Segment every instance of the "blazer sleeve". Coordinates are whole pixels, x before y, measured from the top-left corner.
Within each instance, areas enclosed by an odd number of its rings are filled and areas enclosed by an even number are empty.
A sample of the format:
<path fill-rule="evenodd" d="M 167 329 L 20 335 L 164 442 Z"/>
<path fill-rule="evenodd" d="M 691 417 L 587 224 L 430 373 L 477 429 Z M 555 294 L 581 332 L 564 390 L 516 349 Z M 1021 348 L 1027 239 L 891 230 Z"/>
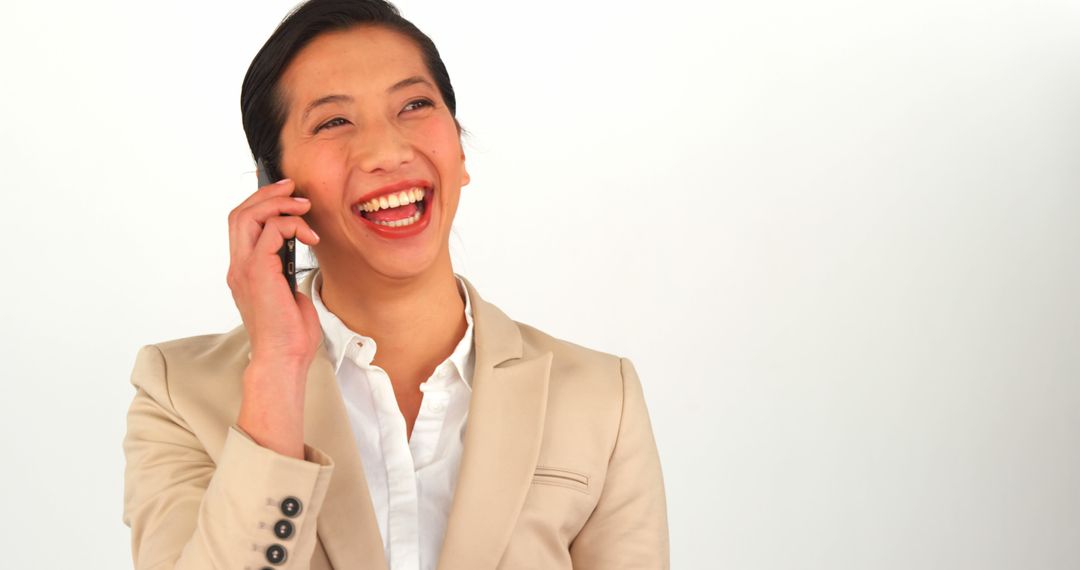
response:
<path fill-rule="evenodd" d="M 316 521 L 334 468 L 330 458 L 317 449 L 305 445 L 305 461 L 282 455 L 259 445 L 235 425 L 229 428 L 217 462 L 213 461 L 198 438 L 174 408 L 169 393 L 166 360 L 158 346 L 148 345 L 139 350 L 130 381 L 137 390 L 127 415 L 127 430 L 123 443 L 125 456 L 123 521 L 131 530 L 133 564 L 137 570 L 186 569 L 262 568 L 268 565 L 268 549 L 275 544 L 272 554 L 284 554 L 284 560 L 276 569 L 307 570 L 316 544 Z M 293 527 L 288 538 L 275 536 L 275 526 L 284 519 Z"/>
<path fill-rule="evenodd" d="M 623 391 L 622 410 L 617 437 L 599 499 L 593 512 L 569 547 L 574 569 L 596 570 L 669 569 L 670 563 L 666 499 L 659 457 L 640 381 L 631 360 L 620 358 Z"/>

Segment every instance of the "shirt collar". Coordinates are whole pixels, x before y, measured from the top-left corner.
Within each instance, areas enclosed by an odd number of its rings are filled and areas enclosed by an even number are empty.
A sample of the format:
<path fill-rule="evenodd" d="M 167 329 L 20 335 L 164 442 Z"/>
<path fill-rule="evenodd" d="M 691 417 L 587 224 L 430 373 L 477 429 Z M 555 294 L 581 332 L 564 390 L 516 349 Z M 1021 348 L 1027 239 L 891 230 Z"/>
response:
<path fill-rule="evenodd" d="M 339 370 L 348 350 L 360 343 L 359 356 L 361 361 L 369 365 L 374 358 L 377 346 L 374 339 L 351 330 L 323 304 L 319 292 L 321 288 L 321 272 L 317 272 L 313 279 L 311 295 L 325 338 L 326 350 L 334 365 L 335 373 Z M 461 277 L 455 273 L 459 291 L 464 298 L 465 303 L 464 312 L 467 324 L 466 331 L 448 359 L 454 366 L 470 391 L 475 361 L 475 355 L 473 347 L 473 318 L 471 301 L 466 287 Z"/>

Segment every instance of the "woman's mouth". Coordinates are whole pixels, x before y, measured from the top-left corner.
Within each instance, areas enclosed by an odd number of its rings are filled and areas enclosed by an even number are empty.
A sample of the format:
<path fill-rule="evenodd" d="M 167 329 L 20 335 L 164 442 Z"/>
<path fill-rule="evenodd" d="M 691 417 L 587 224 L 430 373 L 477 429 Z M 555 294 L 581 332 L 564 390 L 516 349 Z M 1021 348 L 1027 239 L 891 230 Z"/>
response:
<path fill-rule="evenodd" d="M 378 233 L 388 237 L 403 237 L 414 234 L 425 226 L 430 216 L 424 215 L 429 212 L 433 189 L 415 187 L 388 194 L 353 206 L 353 211 Z"/>

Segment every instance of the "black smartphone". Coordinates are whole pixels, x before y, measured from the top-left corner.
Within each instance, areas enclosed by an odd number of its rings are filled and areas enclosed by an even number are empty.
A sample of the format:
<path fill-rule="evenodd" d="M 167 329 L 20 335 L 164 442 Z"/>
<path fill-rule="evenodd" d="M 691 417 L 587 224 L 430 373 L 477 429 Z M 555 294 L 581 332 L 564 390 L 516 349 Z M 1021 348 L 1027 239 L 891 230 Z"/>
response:
<path fill-rule="evenodd" d="M 288 238 L 278 252 L 283 268 L 283 274 L 289 286 L 292 293 L 295 294 L 297 286 L 296 279 L 296 265 L 295 256 L 296 242 L 295 238 Z M 258 188 L 277 182 L 270 177 L 261 158 L 257 160 Z"/>

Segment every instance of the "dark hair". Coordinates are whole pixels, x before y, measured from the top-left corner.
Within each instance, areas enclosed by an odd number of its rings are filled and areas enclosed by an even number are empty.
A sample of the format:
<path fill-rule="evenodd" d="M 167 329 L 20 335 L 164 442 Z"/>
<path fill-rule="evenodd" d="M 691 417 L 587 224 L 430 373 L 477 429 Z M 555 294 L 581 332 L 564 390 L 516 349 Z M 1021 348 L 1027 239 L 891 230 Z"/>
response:
<path fill-rule="evenodd" d="M 284 98 L 279 86 L 280 76 L 297 53 L 321 33 L 343 30 L 354 26 L 368 24 L 381 26 L 401 33 L 413 40 L 421 51 L 425 65 L 435 82 L 460 134 L 463 130 L 456 117 L 456 99 L 449 75 L 436 47 L 429 37 L 400 15 L 398 8 L 383 0 L 309 0 L 293 9 L 279 25 L 253 59 L 244 78 L 241 90 L 241 110 L 243 126 L 254 160 L 262 159 L 271 180 L 278 180 L 284 177 L 280 169 L 281 152 L 280 134 L 286 120 L 287 110 Z"/>

